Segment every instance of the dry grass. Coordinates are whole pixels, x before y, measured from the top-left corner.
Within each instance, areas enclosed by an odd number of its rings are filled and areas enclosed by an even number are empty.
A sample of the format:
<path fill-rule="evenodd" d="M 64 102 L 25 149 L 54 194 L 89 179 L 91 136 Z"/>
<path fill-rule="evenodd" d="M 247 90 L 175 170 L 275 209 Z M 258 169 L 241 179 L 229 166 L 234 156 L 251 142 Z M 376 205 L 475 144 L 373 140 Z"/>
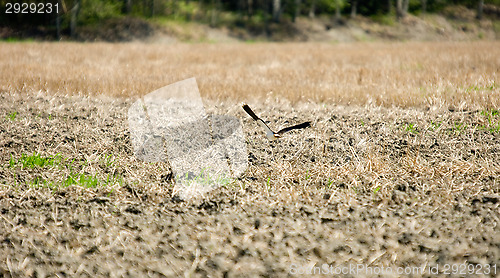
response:
<path fill-rule="evenodd" d="M 164 85 L 192 76 L 196 76 L 209 113 L 231 114 L 245 120 L 245 129 L 256 130 L 247 134 L 249 152 L 257 156 L 245 175 L 258 182 L 240 181 L 235 186 L 242 188 L 252 186 L 281 202 L 293 202 L 310 194 L 312 187 L 339 201 L 350 201 L 353 193 L 376 193 L 380 201 L 389 202 L 395 188 L 411 184 L 422 193 L 453 197 L 453 193 L 465 190 L 473 195 L 479 191 L 493 193 L 500 173 L 495 141 L 500 127 L 500 116 L 489 114 L 500 106 L 500 88 L 499 84 L 500 46 L 497 42 L 419 43 L 334 45 L 322 44 L 198 44 L 169 45 L 149 44 L 80 44 L 66 43 L 2 44 L 0 49 L 7 59 L 1 59 L 0 90 L 15 94 L 37 91 L 42 94 L 126 96 L 134 99 Z M 96 167 L 110 150 L 89 147 L 90 142 L 97 142 L 110 135 L 92 133 L 92 122 L 82 127 L 74 126 L 74 134 L 88 133 L 94 137 L 81 146 L 69 144 L 68 159 L 78 158 L 77 170 L 85 172 L 86 177 L 104 179 L 112 167 Z M 236 104 L 242 100 L 250 103 L 277 127 L 307 119 L 313 121 L 314 127 L 304 131 L 305 137 L 287 136 L 272 146 L 262 137 L 258 128 Z M 134 169 L 124 167 L 131 178 L 124 183 L 158 183 L 168 166 L 138 166 L 123 153 L 114 165 L 134 165 Z M 64 100 L 47 98 L 49 113 L 63 114 Z M 96 112 L 82 113 L 84 118 L 97 113 L 99 123 L 110 113 L 100 107 Z M 60 184 L 69 173 L 67 169 L 61 173 L 52 171 L 53 181 Z M 34 149 L 29 145 L 14 154 L 32 153 Z M 23 112 L 13 104 L 7 113 Z M 83 104 L 102 106 L 85 97 Z M 64 109 L 84 111 L 88 108 L 78 106 Z M 117 115 L 128 104 L 121 103 Z"/>
<path fill-rule="evenodd" d="M 0 276 L 35 276 L 43 273 L 72 276 L 127 276 L 123 269 L 130 270 L 128 276 L 285 276 L 291 264 L 308 265 L 361 263 L 374 266 L 430 266 L 447 263 L 489 264 L 498 263 L 500 158 L 499 71 L 500 48 L 497 42 L 474 43 L 421 43 L 336 45 L 318 44 L 196 45 L 92 44 L 1 44 L 0 103 L 0 233 Z M 167 164 L 138 162 L 132 153 L 127 123 L 127 110 L 137 97 L 164 85 L 196 75 L 208 113 L 232 115 L 242 119 L 250 162 L 247 171 L 230 186 L 210 192 L 204 199 L 181 201 L 174 197 Z M 260 128 L 236 103 L 248 101 L 254 110 L 275 129 L 306 120 L 312 121 L 313 127 L 287 134 L 277 142 L 269 143 Z M 64 160 L 37 167 L 22 167 L 22 155 L 35 152 L 49 157 L 59 153 Z M 100 180 L 100 186 L 86 188 L 86 181 L 59 187 L 72 173 Z"/>
<path fill-rule="evenodd" d="M 258 156 L 246 175 L 258 178 L 262 187 L 260 192 L 265 192 L 268 187 L 280 193 L 289 191 L 295 194 L 279 194 L 274 197 L 284 201 L 296 202 L 293 196 L 305 196 L 318 190 L 345 204 L 349 204 L 353 196 L 372 196 L 375 202 L 393 203 L 393 194 L 397 188 L 412 187 L 422 205 L 429 196 L 439 196 L 434 200 L 447 207 L 456 195 L 460 193 L 476 196 L 479 192 L 493 194 L 498 193 L 498 178 L 500 174 L 499 157 L 497 139 L 500 131 L 490 132 L 479 125 L 487 117 L 479 112 L 469 113 L 448 113 L 441 111 L 426 112 L 410 109 L 401 110 L 367 106 L 357 108 L 337 106 L 321 107 L 312 103 L 299 108 L 295 112 L 287 113 L 287 109 L 280 109 L 266 114 L 265 118 L 280 119 L 283 113 L 285 118 L 300 119 L 310 119 L 315 123 L 313 129 L 302 131 L 303 135 L 293 135 L 283 138 L 277 143 L 268 143 L 255 123 L 247 119 L 246 126 L 257 131 L 247 134 L 249 151 Z M 500 116 L 495 116 L 495 127 L 500 125 Z M 457 123 L 465 127 L 457 131 Z M 409 125 L 414 126 L 414 130 L 408 130 Z M 278 121 L 277 125 L 287 125 Z M 258 107 L 265 111 L 265 106 Z"/>
<path fill-rule="evenodd" d="M 472 42 L 412 43 L 388 44 L 346 44 L 342 45 L 322 44 L 184 44 L 179 45 L 143 44 L 122 44 L 24 43 L 0 44 L 0 52 L 4 58 L 0 59 L 0 90 L 12 92 L 38 90 L 68 94 L 101 94 L 117 96 L 134 96 L 143 95 L 159 87 L 194 76 L 198 81 L 202 95 L 217 100 L 231 99 L 238 100 L 252 98 L 285 97 L 293 102 L 306 101 L 346 104 L 430 108 L 451 106 L 458 109 L 499 108 L 500 95 L 500 44 L 496 42 Z"/>

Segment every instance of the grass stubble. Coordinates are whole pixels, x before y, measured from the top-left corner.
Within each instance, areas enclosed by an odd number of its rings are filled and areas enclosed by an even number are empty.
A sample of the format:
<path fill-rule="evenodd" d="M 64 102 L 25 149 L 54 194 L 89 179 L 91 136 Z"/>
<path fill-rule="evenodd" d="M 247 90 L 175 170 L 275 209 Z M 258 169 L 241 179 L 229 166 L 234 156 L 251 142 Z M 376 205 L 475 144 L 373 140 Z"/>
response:
<path fill-rule="evenodd" d="M 302 43 L 278 44 L 151 44 L 84 44 L 70 43 L 0 44 L 2 58 L 0 62 L 0 88 L 7 92 L 32 91 L 47 91 L 51 93 L 70 94 L 125 96 L 136 97 L 177 81 L 196 76 L 203 97 L 219 100 L 248 100 L 250 95 L 256 102 L 266 99 L 285 96 L 293 104 L 300 101 L 349 105 L 361 105 L 370 104 L 387 107 L 414 107 L 423 108 L 448 106 L 458 109 L 498 108 L 498 67 L 500 60 L 499 42 L 468 42 L 414 43 L 387 44 L 377 43 L 343 44 L 338 45 Z"/>
<path fill-rule="evenodd" d="M 0 269 L 5 276 L 64 273 L 74 275 L 124 276 L 136 274 L 143 276 L 213 275 L 217 274 L 285 276 L 292 263 L 304 266 L 363 264 L 371 266 L 429 266 L 448 263 L 493 264 L 499 261 L 500 114 L 500 90 L 499 85 L 500 45 L 496 42 L 465 42 L 461 43 L 331 44 L 232 44 L 180 45 L 43 43 L 25 44 L 0 44 L 1 138 L 1 197 L 3 238 Z M 127 109 L 136 98 L 164 85 L 196 76 L 208 113 L 233 115 L 243 120 L 250 166 L 232 185 L 215 190 L 203 198 L 183 201 L 173 196 L 168 164 L 139 162 L 132 156 L 126 117 Z M 267 142 L 260 129 L 239 107 L 241 101 L 247 102 L 276 129 L 306 120 L 313 121 L 313 127 L 289 134 L 277 142 Z"/>

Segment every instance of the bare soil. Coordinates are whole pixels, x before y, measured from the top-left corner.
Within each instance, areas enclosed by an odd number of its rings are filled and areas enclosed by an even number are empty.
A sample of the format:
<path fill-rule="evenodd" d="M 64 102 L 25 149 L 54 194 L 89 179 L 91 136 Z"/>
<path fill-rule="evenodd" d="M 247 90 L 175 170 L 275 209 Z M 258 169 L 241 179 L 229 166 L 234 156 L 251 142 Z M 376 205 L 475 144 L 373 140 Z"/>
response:
<path fill-rule="evenodd" d="M 205 104 L 210 113 L 229 114 L 242 119 L 246 135 L 250 166 L 245 173 L 229 186 L 217 189 L 202 198 L 183 200 L 173 195 L 168 166 L 137 161 L 132 154 L 127 121 L 127 110 L 135 98 L 50 95 L 42 92 L 15 92 L 4 90 L 0 95 L 0 277 L 285 277 L 314 266 L 348 267 L 353 266 L 392 267 L 394 273 L 381 276 L 397 278 L 396 268 L 410 269 L 413 277 L 445 276 L 446 266 L 464 264 L 471 269 L 485 273 L 487 264 L 491 269 L 485 277 L 499 276 L 500 248 L 500 133 L 481 128 L 491 120 L 497 124 L 498 116 L 488 117 L 482 110 L 387 108 L 368 104 L 364 106 L 344 106 L 307 102 L 290 103 L 277 99 L 251 105 L 274 129 L 309 119 L 314 125 L 310 128 L 290 133 L 280 141 L 268 143 L 261 130 L 235 102 L 206 99 Z M 104 179 L 110 175 L 123 180 L 91 188 L 75 185 L 57 186 L 33 182 L 37 180 L 52 181 L 57 185 L 70 172 L 69 166 L 24 168 L 9 165 L 10 159 L 34 152 L 47 156 L 59 153 L 73 165 L 71 171 Z M 347 277 L 377 276 L 362 270 L 358 273 L 348 272 Z M 113 163 L 102 163 L 102 158 L 112 155 Z M 431 274 L 429 268 L 440 266 L 438 275 Z M 418 273 L 414 267 L 423 267 L 425 272 Z"/>

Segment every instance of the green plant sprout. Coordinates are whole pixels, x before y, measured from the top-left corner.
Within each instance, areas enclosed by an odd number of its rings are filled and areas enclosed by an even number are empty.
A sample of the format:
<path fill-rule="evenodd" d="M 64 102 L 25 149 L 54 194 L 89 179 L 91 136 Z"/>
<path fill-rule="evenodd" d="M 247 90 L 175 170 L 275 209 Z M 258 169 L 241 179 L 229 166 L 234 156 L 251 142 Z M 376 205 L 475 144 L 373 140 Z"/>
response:
<path fill-rule="evenodd" d="M 123 178 L 119 176 L 114 176 L 108 175 L 105 180 L 99 179 L 97 176 L 84 174 L 83 172 L 79 174 L 70 174 L 62 183 L 62 187 L 67 187 L 73 185 L 77 185 L 82 187 L 91 188 L 103 187 L 110 186 L 113 184 L 117 183 L 122 186 L 123 182 Z"/>
<path fill-rule="evenodd" d="M 18 112 L 12 112 L 8 114 L 7 117 L 9 119 L 12 121 L 14 121 L 16 119 L 17 113 Z"/>
<path fill-rule="evenodd" d="M 334 181 L 330 178 L 328 178 L 327 187 L 327 188 L 331 188 L 332 185 Z"/>
<path fill-rule="evenodd" d="M 116 159 L 113 154 L 108 154 L 103 157 L 101 156 L 99 160 L 99 164 L 100 164 L 104 167 L 108 168 L 114 166 Z"/>
<path fill-rule="evenodd" d="M 458 133 L 465 132 L 466 127 L 467 129 L 467 124 L 458 122 L 455 122 L 454 125 L 453 130 Z"/>
<path fill-rule="evenodd" d="M 194 176 L 192 172 L 187 172 L 183 175 L 177 175 L 175 180 L 182 180 L 184 185 L 188 186 L 195 185 L 205 185 L 209 186 L 214 184 L 224 186 L 226 186 L 231 183 L 233 179 L 223 174 L 223 175 L 214 176 L 209 174 L 207 171 L 210 167 L 201 169 L 200 174 Z"/>
<path fill-rule="evenodd" d="M 431 125 L 430 130 L 431 128 L 434 132 L 435 131 L 441 127 L 442 123 L 442 121 L 438 122 L 439 123 L 432 121 L 431 120 Z"/>
<path fill-rule="evenodd" d="M 311 177 L 311 173 L 310 175 L 309 170 L 307 170 L 306 173 L 305 179 L 306 181 Z"/>
<path fill-rule="evenodd" d="M 410 132 L 414 134 L 418 134 L 418 131 L 416 129 L 416 125 L 412 123 L 408 123 L 407 125 L 406 123 L 405 131 Z"/>
<path fill-rule="evenodd" d="M 60 169 L 64 168 L 69 169 L 70 173 L 66 178 L 61 181 L 54 181 L 46 180 L 41 177 L 37 177 L 29 184 L 35 187 L 46 187 L 54 189 L 59 186 L 67 187 L 71 185 L 77 185 L 89 188 L 95 188 L 99 186 L 108 186 L 117 183 L 121 185 L 123 184 L 123 179 L 121 176 L 108 174 L 107 178 L 99 178 L 98 176 L 81 173 L 74 173 L 75 163 L 75 159 L 70 160 L 68 159 L 64 159 L 61 154 L 59 154 L 48 156 L 43 156 L 40 154 L 35 152 L 31 155 L 23 153 L 20 158 L 16 159 L 12 154 L 7 166 L 10 168 L 20 167 L 22 169 L 47 168 L 58 166 Z M 113 156 L 109 155 L 102 161 L 108 166 L 110 166 L 114 163 Z"/>
<path fill-rule="evenodd" d="M 478 125 L 478 129 L 489 131 L 489 132 L 494 133 L 500 132 L 500 111 L 498 110 L 493 109 L 491 110 L 485 110 L 481 111 L 481 115 L 485 116 L 487 121 L 487 124 L 479 126 Z"/>
<path fill-rule="evenodd" d="M 33 155 L 28 155 L 23 153 L 20 158 L 16 160 L 12 154 L 9 163 L 9 167 L 12 168 L 20 164 L 22 169 L 27 168 L 43 167 L 61 165 L 64 159 L 59 153 L 55 155 L 44 157 L 40 154 L 34 152 Z"/>

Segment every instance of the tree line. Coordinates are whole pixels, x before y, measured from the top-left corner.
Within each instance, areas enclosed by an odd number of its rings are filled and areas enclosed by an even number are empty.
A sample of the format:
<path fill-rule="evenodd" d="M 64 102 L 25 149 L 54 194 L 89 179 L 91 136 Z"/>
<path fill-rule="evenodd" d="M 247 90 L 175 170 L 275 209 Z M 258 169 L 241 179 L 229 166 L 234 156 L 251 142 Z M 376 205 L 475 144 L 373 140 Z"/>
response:
<path fill-rule="evenodd" d="M 64 30 L 75 37 L 78 25 L 99 24 L 103 19 L 126 16 L 149 18 L 160 17 L 172 17 L 179 20 L 188 21 L 201 21 L 216 27 L 219 23 L 222 13 L 232 15 L 232 24 L 246 27 L 245 23 L 259 21 L 269 24 L 287 21 L 294 22 L 299 17 L 306 16 L 312 18 L 319 16 L 330 16 L 332 21 L 341 22 L 347 17 L 355 19 L 357 15 L 370 16 L 388 15 L 393 16 L 398 20 L 404 18 L 409 13 L 429 13 L 438 12 L 448 5 L 462 5 L 476 9 L 478 18 L 483 17 L 483 7 L 485 3 L 500 6 L 500 0 L 59 0 L 45 1 L 41 0 L 23 1 L 18 3 L 38 4 L 41 6 L 50 4 L 56 7 L 58 11 L 29 13 L 13 13 L 13 9 L 7 10 L 10 0 L 0 0 L 0 27 L 5 26 L 13 28 L 44 28 L 55 31 L 59 38 Z"/>

